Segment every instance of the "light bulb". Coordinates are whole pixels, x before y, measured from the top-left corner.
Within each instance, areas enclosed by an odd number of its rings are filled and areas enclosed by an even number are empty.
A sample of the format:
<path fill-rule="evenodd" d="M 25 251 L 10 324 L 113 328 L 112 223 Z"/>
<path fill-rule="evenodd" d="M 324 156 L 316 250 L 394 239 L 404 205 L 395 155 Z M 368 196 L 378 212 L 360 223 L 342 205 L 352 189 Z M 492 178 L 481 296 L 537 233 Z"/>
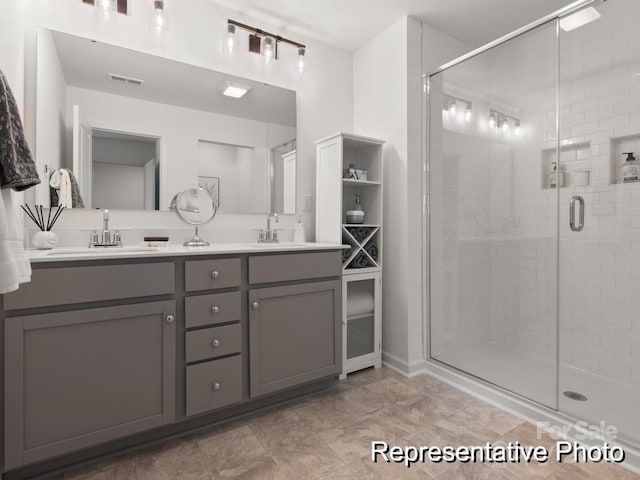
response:
<path fill-rule="evenodd" d="M 503 122 L 502 127 L 502 131 L 504 132 L 508 132 L 509 130 L 509 126 L 508 121 L 506 118 Z"/>
<path fill-rule="evenodd" d="M 491 112 L 490 114 L 489 125 L 490 128 L 495 128 L 496 126 L 496 117 L 495 113 Z"/>
<path fill-rule="evenodd" d="M 299 47 L 298 50 L 298 58 L 297 65 L 298 71 L 299 73 L 303 73 L 305 66 L 305 57 L 304 59 L 305 53 L 305 48 L 303 47 Z"/>
<path fill-rule="evenodd" d="M 164 9 L 164 0 L 155 0 L 154 5 L 153 24 L 156 31 L 162 32 L 167 30 L 167 21 Z"/>
<path fill-rule="evenodd" d="M 107 19 L 110 17 L 112 12 L 115 11 L 115 0 L 97 0 L 95 4 L 96 10 L 96 14 L 101 17 Z"/>
<path fill-rule="evenodd" d="M 456 100 L 454 99 L 452 99 L 449 109 L 449 112 L 453 117 L 456 113 L 457 108 L 456 104 Z"/>
<path fill-rule="evenodd" d="M 235 40 L 236 26 L 232 24 L 228 24 L 227 26 L 226 49 L 227 53 L 233 53 L 235 48 Z"/>
<path fill-rule="evenodd" d="M 471 120 L 472 116 L 472 105 L 469 101 L 469 103 L 467 103 L 465 113 L 465 119 L 468 123 Z"/>
<path fill-rule="evenodd" d="M 516 120 L 515 122 L 515 126 L 514 133 L 517 137 L 518 136 L 522 133 L 521 132 L 520 120 Z"/>
<path fill-rule="evenodd" d="M 262 40 L 262 53 L 264 56 L 267 63 L 271 61 L 275 56 L 276 42 L 274 38 L 269 36 L 265 36 Z"/>

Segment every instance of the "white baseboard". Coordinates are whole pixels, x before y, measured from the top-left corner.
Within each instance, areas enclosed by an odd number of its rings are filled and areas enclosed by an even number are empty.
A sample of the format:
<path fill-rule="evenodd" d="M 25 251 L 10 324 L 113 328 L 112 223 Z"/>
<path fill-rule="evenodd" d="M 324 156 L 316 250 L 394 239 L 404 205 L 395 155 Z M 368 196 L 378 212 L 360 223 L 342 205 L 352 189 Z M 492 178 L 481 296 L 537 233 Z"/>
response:
<path fill-rule="evenodd" d="M 421 367 L 422 372 L 433 376 L 457 388 L 496 406 L 501 409 L 535 424 L 539 422 L 547 422 L 551 425 L 558 426 L 565 426 L 569 428 L 568 439 L 573 441 L 580 432 L 575 429 L 577 420 L 524 398 L 500 389 L 483 381 L 447 367 L 439 363 L 430 361 L 423 361 Z M 612 445 L 617 445 L 623 448 L 626 454 L 626 461 L 620 465 L 637 474 L 640 474 L 640 448 L 621 439 L 607 442 Z M 595 439 L 591 440 L 580 440 L 580 443 L 594 445 L 603 443 L 602 439 Z"/>
<path fill-rule="evenodd" d="M 383 350 L 382 353 L 382 361 L 385 366 L 409 378 L 425 373 L 424 362 L 423 360 L 416 361 L 409 363 L 406 361 Z"/>

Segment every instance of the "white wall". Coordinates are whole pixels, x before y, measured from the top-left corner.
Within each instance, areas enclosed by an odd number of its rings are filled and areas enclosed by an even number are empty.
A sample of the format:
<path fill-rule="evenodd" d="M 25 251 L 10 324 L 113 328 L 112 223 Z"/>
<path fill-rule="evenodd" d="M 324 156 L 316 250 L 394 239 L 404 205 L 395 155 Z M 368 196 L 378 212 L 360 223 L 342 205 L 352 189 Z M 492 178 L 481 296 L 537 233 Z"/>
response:
<path fill-rule="evenodd" d="M 64 159 L 66 155 L 66 83 L 63 71 L 57 53 L 54 40 L 50 32 L 43 32 L 37 35 L 37 59 L 36 63 L 38 74 L 42 80 L 37 82 L 36 101 L 36 142 L 33 150 L 34 160 L 42 153 L 43 163 L 38 164 L 38 170 L 42 183 L 36 187 L 38 203 L 49 206 L 49 192 L 48 179 L 52 171 L 64 166 Z"/>
<path fill-rule="evenodd" d="M 144 209 L 144 198 L 145 190 L 144 167 L 139 166 L 111 164 L 107 163 L 93 163 L 93 175 L 92 204 L 94 208 L 125 209 Z"/>
<path fill-rule="evenodd" d="M 30 32 L 36 27 L 41 26 L 72 34 L 93 38 L 105 42 L 261 81 L 297 91 L 298 188 L 297 197 L 299 207 L 305 194 L 315 195 L 315 148 L 314 141 L 337 131 L 351 131 L 353 126 L 352 71 L 352 54 L 296 34 L 289 34 L 281 28 L 218 6 L 207 0 L 193 0 L 167 3 L 171 23 L 169 33 L 159 35 L 150 30 L 152 7 L 151 2 L 136 1 L 130 16 L 116 15 L 108 22 L 96 17 L 92 8 L 77 0 L 46 1 L 42 0 L 14 0 L 12 4 L 27 4 L 23 7 L 13 6 L 14 10 L 27 9 L 30 13 L 26 22 Z M 279 50 L 280 60 L 266 67 L 257 55 L 241 52 L 233 60 L 222 55 L 222 42 L 227 18 L 231 18 L 291 37 L 307 45 L 307 65 L 303 76 L 299 79 L 295 74 L 296 50 L 284 47 Z M 114 221 L 131 227 L 150 228 L 163 225 L 180 227 L 173 213 L 163 212 L 155 214 L 128 212 L 114 212 Z M 265 220 L 263 215 L 247 216 L 232 215 L 228 219 L 222 214 L 211 223 L 211 229 L 242 227 L 253 236 L 249 228 L 262 227 Z M 69 235 L 78 228 L 100 223 L 100 212 L 69 211 L 60 222 L 60 227 L 69 228 Z M 313 239 L 314 215 L 311 211 L 302 216 Z M 8 36 L 12 45 L 22 48 L 19 29 Z M 292 228 L 296 216 L 283 218 L 281 226 Z M 124 240 L 135 237 L 134 233 L 125 232 Z M 64 233 L 60 241 L 67 241 Z"/>
<path fill-rule="evenodd" d="M 356 51 L 354 55 L 354 133 L 385 139 L 384 154 L 384 234 L 385 262 L 383 276 L 383 354 L 385 361 L 408 373 L 417 370 L 423 362 L 423 343 L 422 294 L 427 285 L 423 283 L 422 252 L 422 122 L 421 113 L 422 103 L 421 72 L 431 70 L 468 50 L 463 44 L 443 33 L 410 17 L 404 17 Z"/>
<path fill-rule="evenodd" d="M 197 178 L 200 173 L 199 150 L 199 140 L 246 146 L 255 148 L 256 154 L 267 162 L 270 144 L 276 145 L 292 138 L 295 134 L 291 127 L 269 124 L 261 122 L 126 97 L 74 87 L 67 87 L 67 122 L 70 129 L 74 105 L 79 105 L 84 119 L 94 128 L 123 132 L 160 138 L 160 154 L 161 187 L 160 204 L 161 210 L 166 210 L 173 196 L 178 192 L 197 185 Z M 267 177 L 264 173 L 257 179 L 263 183 L 260 189 L 265 190 Z M 226 191 L 234 185 L 220 184 Z M 71 141 L 71 131 L 67 137 Z M 71 165 L 70 157 L 66 165 Z"/>

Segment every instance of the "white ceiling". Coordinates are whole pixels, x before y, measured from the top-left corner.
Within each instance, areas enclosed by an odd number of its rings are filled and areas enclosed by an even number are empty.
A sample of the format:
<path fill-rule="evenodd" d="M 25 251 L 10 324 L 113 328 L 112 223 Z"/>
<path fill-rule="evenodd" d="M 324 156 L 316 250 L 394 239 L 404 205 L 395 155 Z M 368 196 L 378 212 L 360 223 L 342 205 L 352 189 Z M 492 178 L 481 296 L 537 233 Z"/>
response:
<path fill-rule="evenodd" d="M 294 91 L 155 56 L 59 32 L 52 32 L 61 65 L 68 85 L 155 102 L 282 125 L 296 126 L 296 95 Z M 222 95 L 221 91 L 225 86 L 227 81 L 253 87 L 242 99 L 235 99 Z M 107 73 L 144 80 L 144 84 L 140 88 L 108 80 Z"/>
<path fill-rule="evenodd" d="M 359 47 L 405 15 L 411 15 L 466 43 L 473 48 L 478 47 L 574 2 L 574 0 L 321 0 L 310 1 L 289 0 L 210 0 L 217 4 L 246 15 L 272 24 L 289 32 L 301 34 L 350 51 Z"/>

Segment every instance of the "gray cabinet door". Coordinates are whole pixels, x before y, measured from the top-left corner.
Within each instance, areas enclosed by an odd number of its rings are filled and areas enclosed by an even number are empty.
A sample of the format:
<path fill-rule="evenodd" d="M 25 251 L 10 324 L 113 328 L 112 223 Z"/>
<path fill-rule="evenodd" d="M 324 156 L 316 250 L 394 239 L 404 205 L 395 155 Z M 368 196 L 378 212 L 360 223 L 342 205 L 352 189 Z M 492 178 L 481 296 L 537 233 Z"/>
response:
<path fill-rule="evenodd" d="M 10 318 L 5 321 L 5 452 L 6 468 L 11 469 L 169 423 L 174 422 L 176 322 L 169 315 L 175 316 L 175 302 L 164 301 Z"/>
<path fill-rule="evenodd" d="M 339 373 L 341 369 L 341 282 L 337 280 L 297 285 L 249 290 L 250 308 L 250 377 L 251 397 L 255 397 Z"/>

